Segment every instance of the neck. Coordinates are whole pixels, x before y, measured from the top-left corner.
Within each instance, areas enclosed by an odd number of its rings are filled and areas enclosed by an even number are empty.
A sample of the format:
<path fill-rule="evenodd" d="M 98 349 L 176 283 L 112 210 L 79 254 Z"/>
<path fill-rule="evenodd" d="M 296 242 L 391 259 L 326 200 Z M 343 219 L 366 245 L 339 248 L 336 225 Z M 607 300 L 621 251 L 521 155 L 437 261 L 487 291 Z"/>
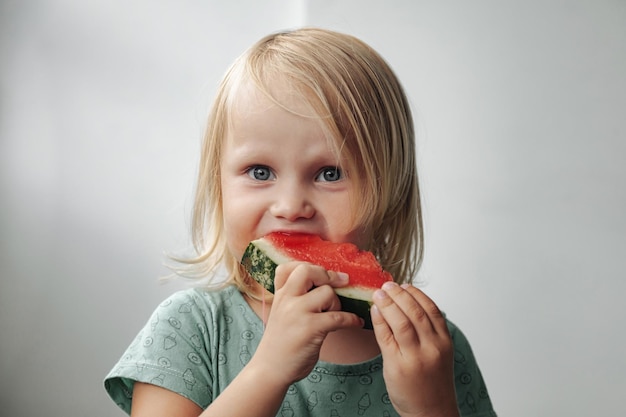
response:
<path fill-rule="evenodd" d="M 372 330 L 356 329 L 342 329 L 328 334 L 322 346 L 320 353 L 320 360 L 327 362 L 339 364 L 352 364 L 366 361 L 372 359 L 381 353 Z"/>

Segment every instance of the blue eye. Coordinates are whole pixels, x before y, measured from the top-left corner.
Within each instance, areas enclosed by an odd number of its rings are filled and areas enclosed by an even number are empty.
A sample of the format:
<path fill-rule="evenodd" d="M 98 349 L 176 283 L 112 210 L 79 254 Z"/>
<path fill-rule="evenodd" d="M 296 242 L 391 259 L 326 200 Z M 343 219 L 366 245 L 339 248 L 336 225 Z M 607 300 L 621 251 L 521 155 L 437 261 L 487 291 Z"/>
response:
<path fill-rule="evenodd" d="M 333 182 L 338 181 L 343 178 L 343 174 L 340 168 L 336 167 L 326 167 L 321 170 L 316 179 L 317 181 L 324 182 Z"/>
<path fill-rule="evenodd" d="M 271 170 L 271 169 L 265 166 L 254 166 L 248 169 L 247 174 L 252 178 L 259 181 L 266 181 L 274 179 L 274 175 Z"/>

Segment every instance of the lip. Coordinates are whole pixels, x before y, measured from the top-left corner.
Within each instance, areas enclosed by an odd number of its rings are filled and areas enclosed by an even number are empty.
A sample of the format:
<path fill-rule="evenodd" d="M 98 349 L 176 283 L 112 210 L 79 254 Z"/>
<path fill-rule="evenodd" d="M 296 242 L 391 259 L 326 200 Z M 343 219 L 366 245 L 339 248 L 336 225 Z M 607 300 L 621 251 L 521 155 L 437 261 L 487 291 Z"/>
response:
<path fill-rule="evenodd" d="M 300 234 L 305 235 L 315 235 L 320 236 L 322 235 L 318 233 L 310 230 L 296 229 L 276 229 L 268 232 L 263 236 L 273 233 L 280 233 L 290 235 L 296 235 Z"/>

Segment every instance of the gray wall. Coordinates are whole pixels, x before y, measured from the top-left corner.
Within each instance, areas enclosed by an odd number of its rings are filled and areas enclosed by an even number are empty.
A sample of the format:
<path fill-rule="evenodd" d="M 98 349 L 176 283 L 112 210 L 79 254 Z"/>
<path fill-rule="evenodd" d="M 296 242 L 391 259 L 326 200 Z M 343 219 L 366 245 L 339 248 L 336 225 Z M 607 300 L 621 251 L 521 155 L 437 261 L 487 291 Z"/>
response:
<path fill-rule="evenodd" d="M 361 36 L 385 56 L 403 80 L 416 112 L 427 227 L 427 251 L 422 277 L 427 291 L 470 338 L 499 415 L 512 417 L 617 415 L 626 386 L 625 336 L 617 332 L 625 323 L 626 263 L 626 169 L 622 161 L 626 153 L 626 4 L 622 1 L 356 1 L 278 1 L 135 2 L 35 0 L 0 2 L 0 406 L 5 416 L 122 415 L 102 390 L 102 379 L 159 301 L 185 283 L 158 284 L 158 278 L 166 273 L 163 253 L 185 251 L 198 147 L 208 103 L 225 68 L 245 47 L 267 32 L 307 24 L 325 26 Z"/>

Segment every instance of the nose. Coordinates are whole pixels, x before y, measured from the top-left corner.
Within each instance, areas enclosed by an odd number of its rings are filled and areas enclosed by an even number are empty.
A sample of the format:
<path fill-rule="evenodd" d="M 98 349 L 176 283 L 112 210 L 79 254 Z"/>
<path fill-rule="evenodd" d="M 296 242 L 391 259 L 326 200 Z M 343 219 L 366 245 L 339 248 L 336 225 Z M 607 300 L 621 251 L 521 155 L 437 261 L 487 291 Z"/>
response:
<path fill-rule="evenodd" d="M 275 217 L 290 221 L 295 221 L 301 219 L 308 219 L 314 216 L 315 210 L 311 200 L 311 194 L 306 187 L 296 183 L 285 184 L 277 190 L 277 194 L 270 208 L 270 213 Z"/>

